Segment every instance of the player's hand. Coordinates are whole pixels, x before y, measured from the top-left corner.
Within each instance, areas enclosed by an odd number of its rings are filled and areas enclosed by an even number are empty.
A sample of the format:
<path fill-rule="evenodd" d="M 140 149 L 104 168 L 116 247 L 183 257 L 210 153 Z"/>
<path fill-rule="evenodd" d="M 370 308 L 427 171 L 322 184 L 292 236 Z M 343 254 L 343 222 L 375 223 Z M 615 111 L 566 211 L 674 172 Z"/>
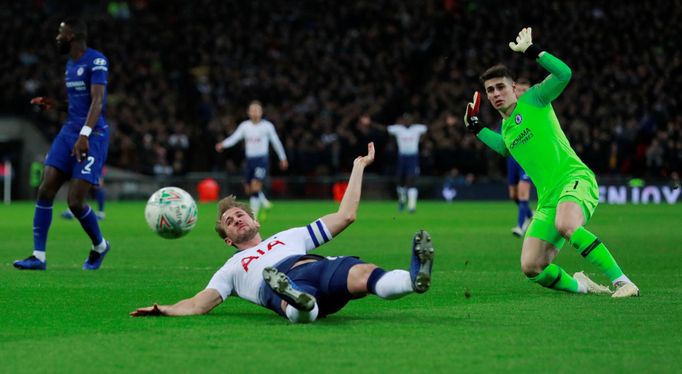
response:
<path fill-rule="evenodd" d="M 149 307 L 139 308 L 129 314 L 133 317 L 157 316 L 164 315 L 164 314 L 161 310 L 159 304 L 153 304 L 155 305 Z"/>
<path fill-rule="evenodd" d="M 284 171 L 288 169 L 288 162 L 285 158 L 285 160 L 281 160 L 279 164 L 280 169 Z"/>
<path fill-rule="evenodd" d="M 532 43 L 532 29 L 529 27 L 522 29 L 519 33 L 516 39 L 516 42 L 509 42 L 509 46 L 513 51 L 518 52 L 524 53 Z"/>
<path fill-rule="evenodd" d="M 472 134 L 477 135 L 483 128 L 479 121 L 478 116 L 480 104 L 480 95 L 477 90 L 474 94 L 472 102 L 468 103 L 467 106 L 464 118 L 464 122 L 467 130 Z"/>
<path fill-rule="evenodd" d="M 224 148 L 224 147 L 222 143 L 223 142 L 220 142 L 215 145 L 215 150 L 220 153 Z"/>
<path fill-rule="evenodd" d="M 34 105 L 36 105 L 42 110 L 49 110 L 55 107 L 55 103 L 53 99 L 44 97 L 35 97 L 31 99 L 30 103 Z"/>
<path fill-rule="evenodd" d="M 365 156 L 361 156 L 357 157 L 354 161 L 354 165 L 360 165 L 364 167 L 368 166 L 369 165 L 374 161 L 375 153 L 374 143 L 370 142 L 369 144 L 368 142 L 368 154 Z"/>
<path fill-rule="evenodd" d="M 75 156 L 79 163 L 86 159 L 89 149 L 89 144 L 88 137 L 84 136 L 79 136 L 71 152 L 71 156 Z"/>

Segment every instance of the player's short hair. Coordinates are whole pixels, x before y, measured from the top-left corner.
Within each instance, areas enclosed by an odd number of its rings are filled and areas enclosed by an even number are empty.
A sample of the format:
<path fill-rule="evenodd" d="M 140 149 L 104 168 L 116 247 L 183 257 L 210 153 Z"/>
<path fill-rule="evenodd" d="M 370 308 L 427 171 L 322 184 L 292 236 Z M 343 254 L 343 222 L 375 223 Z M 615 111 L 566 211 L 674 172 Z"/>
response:
<path fill-rule="evenodd" d="M 517 85 L 518 84 L 527 85 L 527 86 L 531 86 L 531 84 L 530 80 L 524 77 L 521 77 L 516 80 Z"/>
<path fill-rule="evenodd" d="M 79 18 L 69 18 L 62 22 L 68 26 L 75 35 L 75 39 L 80 40 L 86 40 L 88 34 L 87 30 L 87 26 L 84 20 Z"/>
<path fill-rule="evenodd" d="M 480 76 L 480 81 L 484 82 L 490 79 L 499 78 L 509 78 L 513 80 L 513 77 L 510 70 L 504 65 L 499 64 L 494 66 L 493 66 L 488 69 Z"/>
<path fill-rule="evenodd" d="M 227 234 L 222 226 L 221 218 L 224 213 L 228 210 L 232 208 L 239 208 L 243 210 L 253 219 L 254 219 L 253 211 L 251 209 L 248 204 L 242 203 L 237 201 L 235 195 L 229 195 L 218 202 L 218 212 L 217 219 L 215 225 L 215 230 L 218 234 L 223 240 L 227 238 Z"/>
<path fill-rule="evenodd" d="M 262 103 L 258 100 L 252 100 L 249 104 L 249 108 L 252 105 L 257 105 L 261 107 L 261 108 L 263 107 Z"/>

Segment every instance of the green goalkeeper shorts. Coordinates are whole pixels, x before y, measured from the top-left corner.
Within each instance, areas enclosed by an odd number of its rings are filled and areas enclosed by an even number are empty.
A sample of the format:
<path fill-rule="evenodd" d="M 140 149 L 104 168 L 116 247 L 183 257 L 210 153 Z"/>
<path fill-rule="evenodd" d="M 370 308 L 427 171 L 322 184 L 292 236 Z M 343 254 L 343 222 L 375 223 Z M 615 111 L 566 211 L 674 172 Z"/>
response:
<path fill-rule="evenodd" d="M 574 202 L 581 206 L 584 214 L 586 224 L 594 213 L 599 201 L 599 192 L 596 180 L 593 176 L 576 176 L 566 180 L 561 189 L 557 189 L 555 193 L 545 197 L 539 202 L 526 235 L 537 238 L 550 243 L 558 249 L 562 248 L 565 242 L 565 238 L 557 231 L 555 224 L 556 211 L 558 204 L 568 201 Z"/>

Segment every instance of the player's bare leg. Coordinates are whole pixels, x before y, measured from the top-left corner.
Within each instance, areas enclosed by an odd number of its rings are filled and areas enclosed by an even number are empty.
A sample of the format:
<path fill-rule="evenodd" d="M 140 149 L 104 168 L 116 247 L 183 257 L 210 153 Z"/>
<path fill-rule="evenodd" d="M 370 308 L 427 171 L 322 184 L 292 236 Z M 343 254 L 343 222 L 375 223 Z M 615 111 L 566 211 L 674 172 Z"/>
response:
<path fill-rule="evenodd" d="M 366 296 L 369 291 L 368 290 L 367 284 L 372 273 L 378 267 L 373 264 L 359 264 L 352 267 L 349 271 L 347 281 L 348 292 L 355 296 L 360 297 Z"/>
<path fill-rule="evenodd" d="M 617 298 L 624 297 L 639 296 L 639 290 L 635 284 L 625 275 L 605 245 L 593 234 L 584 228 L 585 219 L 582 207 L 577 203 L 573 201 L 563 201 L 558 204 L 555 223 L 557 229 L 586 260 L 594 265 L 609 278 L 616 289 L 613 296 Z"/>
<path fill-rule="evenodd" d="M 558 249 L 551 244 L 538 238 L 527 236 L 524 240 L 522 248 L 521 259 L 521 268 L 524 274 L 533 282 L 547 288 L 575 293 L 584 293 L 588 292 L 587 286 L 582 284 L 568 274 L 560 267 L 552 262 L 558 253 Z"/>

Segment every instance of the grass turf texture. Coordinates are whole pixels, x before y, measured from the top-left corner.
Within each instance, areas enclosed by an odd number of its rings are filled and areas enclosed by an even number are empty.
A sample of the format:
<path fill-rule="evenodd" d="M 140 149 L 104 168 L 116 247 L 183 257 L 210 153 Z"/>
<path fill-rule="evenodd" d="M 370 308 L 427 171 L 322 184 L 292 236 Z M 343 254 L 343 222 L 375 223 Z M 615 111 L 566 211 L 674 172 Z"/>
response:
<path fill-rule="evenodd" d="M 317 252 L 326 255 L 358 255 L 387 269 L 408 267 L 411 236 L 419 227 L 430 231 L 437 251 L 432 289 L 424 295 L 412 295 L 396 301 L 384 301 L 372 296 L 353 302 L 337 314 L 310 325 L 293 325 L 268 310 L 232 297 L 205 316 L 177 318 L 131 318 L 127 314 L 137 307 L 172 303 L 197 293 L 232 253 L 213 232 L 214 205 L 200 205 L 198 226 L 187 236 L 177 240 L 165 240 L 150 232 L 143 218 L 144 203 L 108 203 L 107 219 L 100 224 L 113 247 L 99 272 L 85 272 L 80 269 L 90 245 L 78 222 L 61 220 L 58 214 L 66 205 L 57 202 L 48 244 L 48 269 L 45 273 L 13 270 L 11 261 L 28 256 L 32 248 L 31 226 L 34 203 L 20 203 L 0 207 L 0 361 L 3 372 L 159 372 L 264 372 L 271 369 L 280 372 L 420 372 L 523 371 L 674 372 L 682 366 L 682 289 L 680 273 L 682 262 L 680 219 L 682 206 L 600 206 L 588 227 L 601 238 L 642 291 L 641 298 L 617 300 L 602 296 L 581 296 L 549 291 L 527 281 L 519 269 L 520 240 L 511 236 L 516 210 L 512 203 L 459 203 L 421 202 L 417 214 L 397 213 L 395 202 L 362 202 L 357 222 Z M 261 230 L 265 236 L 286 228 L 304 225 L 337 207 L 331 202 L 276 202 Z M 565 247 L 556 261 L 570 273 L 583 269 L 601 283 L 608 281 L 570 247 Z"/>

